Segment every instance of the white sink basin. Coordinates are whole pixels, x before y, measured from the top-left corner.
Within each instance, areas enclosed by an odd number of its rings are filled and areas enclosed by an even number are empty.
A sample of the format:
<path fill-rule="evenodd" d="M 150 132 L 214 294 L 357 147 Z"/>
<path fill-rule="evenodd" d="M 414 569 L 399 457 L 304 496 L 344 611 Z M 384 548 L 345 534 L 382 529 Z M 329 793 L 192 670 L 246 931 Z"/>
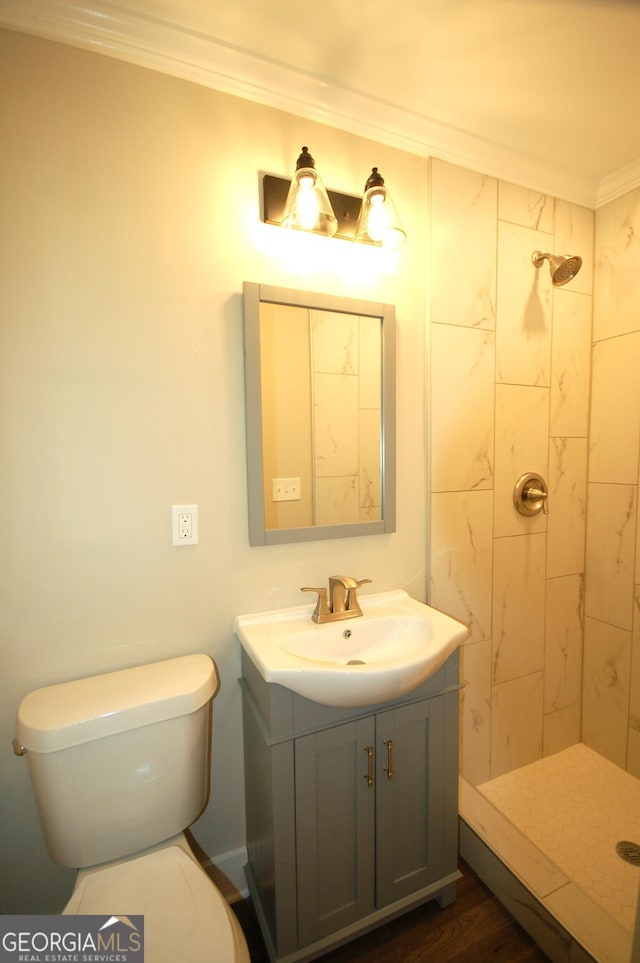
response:
<path fill-rule="evenodd" d="M 354 707 L 379 703 L 399 698 L 420 685 L 439 669 L 448 657 L 468 635 L 467 627 L 454 619 L 412 598 L 402 590 L 361 596 L 359 600 L 363 616 L 351 619 L 317 624 L 312 621 L 313 604 L 236 617 L 235 631 L 248 655 L 266 682 L 279 684 L 312 701 L 331 706 Z"/>

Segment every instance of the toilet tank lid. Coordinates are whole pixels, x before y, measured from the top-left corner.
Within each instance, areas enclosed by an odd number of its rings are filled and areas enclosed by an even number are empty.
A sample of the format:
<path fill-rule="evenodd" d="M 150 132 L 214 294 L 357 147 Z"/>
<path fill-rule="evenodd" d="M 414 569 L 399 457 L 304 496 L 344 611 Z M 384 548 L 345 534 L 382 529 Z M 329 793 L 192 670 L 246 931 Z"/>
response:
<path fill-rule="evenodd" d="M 196 654 L 139 666 L 41 688 L 24 697 L 18 708 L 16 735 L 18 743 L 29 751 L 49 753 L 194 712 L 214 696 L 218 683 L 216 667 L 212 659 L 205 654 Z"/>

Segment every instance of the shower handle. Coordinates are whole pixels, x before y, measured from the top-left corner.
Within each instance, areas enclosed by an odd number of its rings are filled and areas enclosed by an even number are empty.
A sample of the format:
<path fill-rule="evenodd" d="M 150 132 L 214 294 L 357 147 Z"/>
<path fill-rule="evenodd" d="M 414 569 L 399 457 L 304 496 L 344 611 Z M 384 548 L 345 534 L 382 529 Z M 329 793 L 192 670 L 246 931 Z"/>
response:
<path fill-rule="evenodd" d="M 525 516 L 532 516 L 541 512 L 549 514 L 548 499 L 548 491 L 546 483 L 542 477 L 536 473 L 529 472 L 522 475 L 515 484 L 513 496 L 514 505 L 518 512 Z"/>

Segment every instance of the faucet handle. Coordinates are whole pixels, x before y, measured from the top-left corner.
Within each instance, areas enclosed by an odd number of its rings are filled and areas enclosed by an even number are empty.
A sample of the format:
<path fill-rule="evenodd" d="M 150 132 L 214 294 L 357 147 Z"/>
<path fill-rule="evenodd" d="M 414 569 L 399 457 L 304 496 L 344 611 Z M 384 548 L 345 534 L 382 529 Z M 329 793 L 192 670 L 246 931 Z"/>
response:
<path fill-rule="evenodd" d="M 326 587 L 321 587 L 317 588 L 313 587 L 301 587 L 300 591 L 307 592 L 314 592 L 318 593 L 318 597 L 315 609 L 312 615 L 312 620 L 317 623 L 325 620 L 330 613 L 327 598 L 327 591 Z"/>
<path fill-rule="evenodd" d="M 361 614 L 361 610 L 357 596 L 357 589 L 364 584 L 371 583 L 373 579 L 367 578 L 360 580 L 352 580 L 354 584 L 347 585 L 347 592 L 346 607 L 348 611 L 355 611 L 359 614 Z"/>

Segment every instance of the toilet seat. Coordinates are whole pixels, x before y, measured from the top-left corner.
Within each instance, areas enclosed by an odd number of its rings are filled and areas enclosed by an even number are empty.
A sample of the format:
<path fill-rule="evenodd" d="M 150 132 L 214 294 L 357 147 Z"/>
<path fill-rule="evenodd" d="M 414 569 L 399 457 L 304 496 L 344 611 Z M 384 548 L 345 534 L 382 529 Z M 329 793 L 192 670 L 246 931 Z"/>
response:
<path fill-rule="evenodd" d="M 180 960 L 198 963 L 249 963 L 248 949 L 238 922 L 221 894 L 194 858 L 186 852 L 179 843 L 172 843 L 141 856 L 79 872 L 77 884 L 63 913 L 124 916 L 144 915 L 145 963 L 175 963 Z"/>

